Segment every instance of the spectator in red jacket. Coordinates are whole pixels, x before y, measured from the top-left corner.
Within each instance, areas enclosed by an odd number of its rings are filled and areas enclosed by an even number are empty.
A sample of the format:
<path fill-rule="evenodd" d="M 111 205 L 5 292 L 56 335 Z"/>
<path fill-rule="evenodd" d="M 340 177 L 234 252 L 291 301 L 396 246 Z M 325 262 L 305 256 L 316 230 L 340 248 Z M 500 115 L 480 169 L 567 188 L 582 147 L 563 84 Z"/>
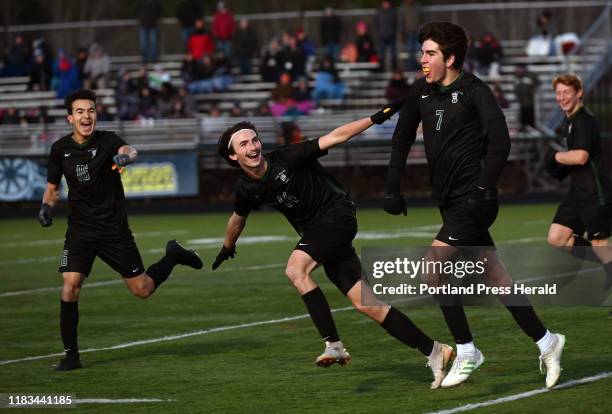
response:
<path fill-rule="evenodd" d="M 217 43 L 217 48 L 227 56 L 231 56 L 231 42 L 235 28 L 235 22 L 233 14 L 231 12 L 227 7 L 225 1 L 219 1 L 217 5 L 217 11 L 214 16 L 213 21 L 213 34 Z"/>
<path fill-rule="evenodd" d="M 213 40 L 206 30 L 204 20 L 200 18 L 196 20 L 193 33 L 189 36 L 187 44 L 188 53 L 193 57 L 194 61 L 198 61 L 205 55 L 210 56 L 215 50 L 215 46 Z"/>

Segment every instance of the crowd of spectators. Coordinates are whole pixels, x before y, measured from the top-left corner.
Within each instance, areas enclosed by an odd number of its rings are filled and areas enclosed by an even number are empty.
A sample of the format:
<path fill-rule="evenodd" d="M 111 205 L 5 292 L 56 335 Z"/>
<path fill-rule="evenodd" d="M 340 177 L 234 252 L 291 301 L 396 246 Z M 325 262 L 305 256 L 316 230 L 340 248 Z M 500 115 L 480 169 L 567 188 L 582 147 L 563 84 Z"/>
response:
<path fill-rule="evenodd" d="M 394 100 L 406 96 L 410 87 L 404 71 L 418 69 L 418 28 L 422 20 L 422 5 L 416 0 L 403 0 L 398 8 L 389 0 L 382 0 L 372 20 L 358 20 L 347 33 L 346 23 L 332 7 L 326 7 L 318 27 L 320 43 L 316 44 L 302 27 L 284 31 L 263 42 L 249 20 L 243 18 L 236 20 L 227 2 L 219 1 L 208 16 L 201 0 L 179 0 L 174 13 L 180 25 L 184 56 L 180 70 L 180 79 L 173 78 L 158 61 L 159 23 L 167 3 L 160 0 L 138 0 L 135 13 L 139 23 L 139 49 L 143 66 L 138 70 L 120 69 L 111 73 L 111 60 L 100 42 L 79 48 L 74 55 L 60 47 L 56 51 L 42 36 L 29 43 L 24 35 L 16 34 L 4 54 L 1 76 L 29 76 L 28 91 L 55 91 L 56 97 L 62 99 L 72 90 L 82 87 L 94 89 L 114 89 L 115 105 L 110 108 L 101 103 L 99 120 L 151 120 L 161 118 L 188 118 L 197 113 L 194 95 L 226 92 L 235 81 L 236 75 L 260 75 L 262 81 L 272 84 L 269 99 L 265 99 L 248 114 L 292 117 L 306 115 L 330 100 L 340 101 L 346 98 L 348 89 L 336 68 L 337 61 L 373 63 L 373 67 L 392 73 L 384 92 L 385 99 Z M 492 32 L 486 31 L 472 44 L 466 69 L 493 79 L 498 78 L 503 55 L 501 43 Z M 526 67 L 516 70 L 515 94 L 521 107 L 521 127 L 534 126 L 533 103 L 538 78 L 526 73 Z M 47 110 L 40 108 L 21 110 L 7 108 L 0 111 L 0 123 L 21 124 L 48 119 Z M 538 37 L 550 38 L 552 29 L 550 13 L 545 12 L 538 16 Z M 502 108 L 509 105 L 500 84 L 492 83 L 492 89 Z M 224 115 L 244 117 L 245 111 L 239 102 L 235 102 Z M 211 101 L 207 114 L 213 117 L 223 113 L 218 105 Z M 399 58 L 400 44 L 406 58 L 403 62 Z"/>

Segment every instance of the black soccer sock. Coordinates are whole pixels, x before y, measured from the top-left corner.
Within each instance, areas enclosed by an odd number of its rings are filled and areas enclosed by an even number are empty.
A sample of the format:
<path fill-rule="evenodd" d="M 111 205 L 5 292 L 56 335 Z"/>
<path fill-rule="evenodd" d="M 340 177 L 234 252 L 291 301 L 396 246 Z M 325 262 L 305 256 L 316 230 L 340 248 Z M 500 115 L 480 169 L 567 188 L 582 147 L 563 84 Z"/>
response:
<path fill-rule="evenodd" d="M 460 296 L 456 295 L 433 295 L 440 307 L 447 325 L 452 334 L 456 344 L 465 344 L 473 341 L 473 339 Z"/>
<path fill-rule="evenodd" d="M 574 235 L 574 245 L 569 252 L 572 256 L 579 258 L 584 259 L 597 263 L 602 264 L 602 260 L 596 254 L 591 242 L 578 235 Z"/>
<path fill-rule="evenodd" d="M 79 358 L 77 338 L 77 329 L 79 317 L 78 310 L 78 301 L 68 302 L 61 300 L 60 313 L 60 330 L 66 356 L 72 358 Z"/>
<path fill-rule="evenodd" d="M 535 312 L 528 299 L 524 294 L 512 294 L 510 295 L 504 295 L 499 297 L 501 302 L 504 304 L 522 330 L 536 342 L 545 336 L 547 330 Z"/>
<path fill-rule="evenodd" d="M 340 340 L 331 312 L 329 305 L 322 291 L 318 286 L 316 288 L 301 296 L 310 315 L 312 320 L 321 336 L 326 341 L 335 342 Z"/>
<path fill-rule="evenodd" d="M 426 356 L 430 355 L 433 349 L 434 342 L 422 331 L 405 315 L 392 306 L 381 325 L 389 334 L 403 343 L 413 348 L 418 348 L 420 352 Z"/>
<path fill-rule="evenodd" d="M 173 259 L 166 255 L 157 262 L 151 265 L 146 271 L 147 275 L 153 280 L 156 289 L 168 278 L 176 264 L 176 263 Z"/>

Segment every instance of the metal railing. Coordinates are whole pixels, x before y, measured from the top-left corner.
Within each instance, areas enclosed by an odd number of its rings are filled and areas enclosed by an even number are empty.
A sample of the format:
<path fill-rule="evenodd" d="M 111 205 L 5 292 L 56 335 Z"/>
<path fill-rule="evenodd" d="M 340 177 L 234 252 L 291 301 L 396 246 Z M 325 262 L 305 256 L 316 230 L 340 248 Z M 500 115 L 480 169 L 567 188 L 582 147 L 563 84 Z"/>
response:
<path fill-rule="evenodd" d="M 583 79 L 584 96 L 587 97 L 589 93 L 595 90 L 599 83 L 609 72 L 612 62 L 612 40 L 611 36 L 612 26 L 612 2 L 608 2 L 606 6 L 600 15 L 583 35 L 580 40 L 580 44 L 575 46 L 570 53 L 572 55 L 576 54 L 582 48 L 586 48 L 590 41 L 605 39 L 607 44 L 599 62 L 595 63 L 592 68 L 581 71 L 576 71 Z M 548 132 L 553 131 L 561 124 L 564 114 L 560 108 L 556 107 L 548 117 L 544 125 Z M 607 99 L 608 103 L 612 103 L 612 94 L 608 93 Z M 606 118 L 611 117 L 612 111 L 608 111 Z"/>
<path fill-rule="evenodd" d="M 535 31 L 535 18 L 543 10 L 553 10 L 557 31 L 574 31 L 583 32 L 610 1 L 602 0 L 568 1 L 507 2 L 428 5 L 422 7 L 423 21 L 436 20 L 448 20 L 464 25 L 468 31 L 478 37 L 484 30 L 492 30 L 500 39 L 528 39 Z M 4 38 L 0 37 L 0 49 L 5 49 L 12 34 L 19 32 L 27 34 L 31 33 L 42 34 L 54 45 L 61 45 L 68 50 L 75 50 L 82 45 L 97 41 L 112 55 L 132 55 L 137 54 L 138 23 L 137 19 L 119 19 L 117 20 L 105 20 L 49 23 L 32 25 L 12 25 L 4 27 L 5 34 Z M 235 18 L 246 18 L 252 21 L 262 43 L 284 30 L 294 30 L 302 26 L 316 44 L 320 44 L 319 31 L 320 21 L 324 14 L 322 10 L 279 12 L 247 14 L 238 14 Z M 159 55 L 182 53 L 184 49 L 179 26 L 175 18 L 165 18 L 160 20 Z M 371 23 L 376 9 L 340 9 L 335 12 L 342 17 L 345 29 L 342 35 L 342 42 L 352 41 L 355 36 L 353 26 L 359 20 L 365 20 Z"/>

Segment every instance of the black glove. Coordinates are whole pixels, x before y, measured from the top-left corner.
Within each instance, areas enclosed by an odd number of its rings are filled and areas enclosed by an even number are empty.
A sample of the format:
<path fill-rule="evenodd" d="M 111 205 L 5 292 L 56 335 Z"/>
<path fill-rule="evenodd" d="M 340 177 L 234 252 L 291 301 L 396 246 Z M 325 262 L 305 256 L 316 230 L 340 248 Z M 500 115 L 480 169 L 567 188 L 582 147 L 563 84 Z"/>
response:
<path fill-rule="evenodd" d="M 230 247 L 232 248 L 227 248 L 223 245 L 213 264 L 212 265 L 212 269 L 213 271 L 217 269 L 221 264 L 224 261 L 230 258 L 234 258 L 234 257 L 236 253 L 235 246 Z"/>
<path fill-rule="evenodd" d="M 395 100 L 385 105 L 381 110 L 374 114 L 370 117 L 371 121 L 376 124 L 381 124 L 392 117 L 405 103 L 405 99 L 398 99 L 400 100 Z"/>
<path fill-rule="evenodd" d="M 113 157 L 113 159 L 114 163 L 119 167 L 124 167 L 130 163 L 130 159 L 128 155 L 126 154 L 118 154 Z"/>
<path fill-rule="evenodd" d="M 400 193 L 396 193 L 392 194 L 385 194 L 384 198 L 384 202 L 383 206 L 385 211 L 390 214 L 395 215 L 403 214 L 405 217 L 407 214 L 407 208 L 404 199 Z"/>
<path fill-rule="evenodd" d="M 39 211 L 38 215 L 38 219 L 40 223 L 43 227 L 48 227 L 52 225 L 52 208 L 49 204 L 45 203 L 43 203 Z"/>
<path fill-rule="evenodd" d="M 566 178 L 569 173 L 568 167 L 564 165 L 557 162 L 555 158 L 556 150 L 550 149 L 546 155 L 544 161 L 544 167 L 547 172 L 554 178 L 560 181 L 562 181 Z"/>

